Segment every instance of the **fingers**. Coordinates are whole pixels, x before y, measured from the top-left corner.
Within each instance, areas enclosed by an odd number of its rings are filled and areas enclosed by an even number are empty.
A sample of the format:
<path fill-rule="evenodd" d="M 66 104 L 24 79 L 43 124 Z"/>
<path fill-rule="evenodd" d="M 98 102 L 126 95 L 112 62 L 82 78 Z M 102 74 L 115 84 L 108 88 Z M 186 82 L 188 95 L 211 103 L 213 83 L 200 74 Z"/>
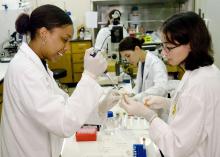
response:
<path fill-rule="evenodd" d="M 128 96 L 124 94 L 123 95 L 123 99 L 126 104 L 129 104 L 128 100 Z"/>
<path fill-rule="evenodd" d="M 122 99 L 120 104 L 119 105 L 120 107 L 124 109 L 128 112 L 129 105 L 128 107 L 128 105 L 125 101 L 125 99 Z"/>
<path fill-rule="evenodd" d="M 89 56 L 89 55 L 94 53 L 94 48 L 92 47 L 88 49 L 87 48 L 85 52 L 85 56 Z"/>
<path fill-rule="evenodd" d="M 155 103 L 154 100 L 154 96 L 150 96 L 152 95 L 145 97 L 144 100 L 144 104 L 148 106 L 153 105 Z"/>

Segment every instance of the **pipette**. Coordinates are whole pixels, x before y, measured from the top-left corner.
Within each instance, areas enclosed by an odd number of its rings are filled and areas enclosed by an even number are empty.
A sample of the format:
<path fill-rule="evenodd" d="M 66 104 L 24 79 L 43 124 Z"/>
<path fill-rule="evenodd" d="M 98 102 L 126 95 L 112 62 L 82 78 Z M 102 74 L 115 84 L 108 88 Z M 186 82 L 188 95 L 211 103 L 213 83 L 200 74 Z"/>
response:
<path fill-rule="evenodd" d="M 111 82 L 114 88 L 118 89 L 119 90 L 120 89 L 118 85 L 114 83 L 113 79 L 110 77 L 108 72 L 106 70 L 104 73 L 106 77 L 107 75 L 107 77 Z"/>
<path fill-rule="evenodd" d="M 114 87 L 115 88 L 119 90 L 121 88 L 117 87 L 119 86 L 115 84 L 113 80 L 110 76 L 107 70 L 104 72 L 105 76 L 107 76 L 107 77 L 111 82 Z M 93 54 L 89 54 L 93 57 L 95 57 L 99 51 L 102 51 L 98 49 L 94 49 L 94 50 Z"/>

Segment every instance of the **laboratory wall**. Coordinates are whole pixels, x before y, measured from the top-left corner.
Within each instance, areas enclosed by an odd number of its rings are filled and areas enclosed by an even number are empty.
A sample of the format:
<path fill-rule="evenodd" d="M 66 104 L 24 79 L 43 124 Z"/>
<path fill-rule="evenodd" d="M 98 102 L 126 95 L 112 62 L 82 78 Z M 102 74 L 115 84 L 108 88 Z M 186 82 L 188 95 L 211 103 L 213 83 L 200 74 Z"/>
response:
<path fill-rule="evenodd" d="M 9 35 L 13 33 L 15 30 L 14 26 L 14 22 L 17 16 L 20 11 L 21 10 L 15 9 L 18 8 L 18 3 L 13 3 L 19 0 L 7 0 L 7 5 L 11 8 L 7 10 L 6 11 L 2 5 L 6 3 L 6 0 L 0 0 L 0 23 L 1 27 L 0 40 L 0 46 L 2 47 L 3 42 L 8 39 Z"/>
<path fill-rule="evenodd" d="M 196 0 L 196 8 L 195 8 L 197 13 L 198 13 L 200 8 L 201 12 L 201 13 L 204 18 L 205 19 L 211 35 L 212 37 L 213 45 L 214 55 L 215 63 L 220 69 L 220 43 L 219 45 L 220 39 L 220 32 L 218 28 L 220 28 L 220 22 L 219 18 L 220 10 L 219 11 L 220 5 L 219 0 Z"/>
<path fill-rule="evenodd" d="M 213 44 L 214 54 L 215 60 L 215 64 L 220 68 L 220 36 L 220 32 L 219 30 L 220 26 L 220 22 L 218 14 L 219 16 L 220 14 L 220 5 L 219 0 L 209 0 L 206 6 L 206 14 L 209 23 L 208 25 L 212 36 Z"/>
<path fill-rule="evenodd" d="M 63 9 L 67 9 L 66 10 L 71 12 L 73 16 L 76 21 L 75 22 L 77 26 L 78 26 L 85 23 L 85 13 L 90 10 L 90 0 L 45 0 L 32 0 L 33 3 L 35 7 L 38 6 L 45 4 L 53 4 L 58 6 Z"/>
<path fill-rule="evenodd" d="M 58 6 L 71 12 L 73 16 L 74 20 L 74 24 L 77 26 L 79 26 L 85 23 L 85 12 L 90 10 L 90 0 L 45 0 L 28 0 L 30 3 L 30 8 L 31 10 L 37 7 L 38 6 L 45 4 L 53 4 Z M 2 46 L 2 45 L 5 40 L 8 40 L 10 34 L 12 34 L 15 30 L 15 21 L 19 13 L 20 13 L 27 10 L 18 9 L 18 4 L 19 0 L 0 0 L 0 22 L 1 26 L 0 41 L 0 46 Z M 4 4 L 6 3 L 8 4 L 8 8 L 6 11 L 2 5 L 3 4 Z"/>
<path fill-rule="evenodd" d="M 0 21 L 1 28 L 0 39 L 0 45 L 2 49 L 2 44 L 7 40 L 8 40 L 10 35 L 15 31 L 15 21 L 17 17 L 17 15 L 22 11 L 20 10 L 7 10 L 9 11 L 0 10 L 0 18 L 1 16 Z"/>

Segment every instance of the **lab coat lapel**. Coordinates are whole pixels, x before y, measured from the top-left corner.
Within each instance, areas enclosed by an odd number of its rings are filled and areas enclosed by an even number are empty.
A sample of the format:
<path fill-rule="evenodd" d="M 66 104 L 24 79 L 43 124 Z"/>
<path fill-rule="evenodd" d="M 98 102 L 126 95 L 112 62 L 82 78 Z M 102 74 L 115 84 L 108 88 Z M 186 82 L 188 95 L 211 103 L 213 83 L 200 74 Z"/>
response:
<path fill-rule="evenodd" d="M 135 89 L 135 93 L 139 93 L 141 90 L 142 84 L 142 80 L 141 67 L 141 62 L 139 62 L 138 65 L 137 80 Z"/>
<path fill-rule="evenodd" d="M 148 58 L 147 54 L 145 58 L 145 63 L 143 72 L 144 72 L 142 80 L 142 89 L 141 87 L 142 91 L 145 90 L 145 81 L 148 76 L 149 72 L 149 68 L 147 67 L 150 67 L 151 61 L 150 63 L 150 59 L 146 59 Z"/>
<path fill-rule="evenodd" d="M 40 56 L 36 56 L 38 55 L 29 47 L 27 43 L 23 42 L 20 48 L 22 52 L 23 53 L 24 53 L 26 57 L 33 61 L 38 68 L 40 68 L 40 71 L 44 72 L 44 75 L 48 75 L 48 74 L 43 65 L 39 57 Z"/>

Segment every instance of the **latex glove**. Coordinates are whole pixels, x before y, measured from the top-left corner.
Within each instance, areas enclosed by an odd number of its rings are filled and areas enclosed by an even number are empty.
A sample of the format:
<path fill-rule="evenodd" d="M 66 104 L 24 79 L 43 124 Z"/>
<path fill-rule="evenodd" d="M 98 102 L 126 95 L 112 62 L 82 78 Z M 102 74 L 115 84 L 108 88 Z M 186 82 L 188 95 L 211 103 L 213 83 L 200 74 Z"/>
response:
<path fill-rule="evenodd" d="M 99 116 L 102 118 L 105 118 L 108 110 L 109 110 L 118 103 L 121 98 L 122 98 L 120 94 L 119 94 L 117 90 L 111 89 L 111 91 L 110 89 L 104 98 L 103 98 L 99 104 L 98 109 Z"/>
<path fill-rule="evenodd" d="M 119 91 L 117 91 L 121 94 L 119 95 L 127 95 L 129 97 L 134 97 L 135 95 L 135 94 L 129 91 L 122 87 L 121 87 Z"/>
<path fill-rule="evenodd" d="M 157 117 L 157 115 L 154 111 L 150 109 L 142 103 L 134 100 L 133 99 L 126 96 L 123 97 L 125 98 L 121 101 L 120 106 L 126 110 L 129 114 L 135 115 L 140 117 L 144 117 L 145 119 L 151 123 L 153 119 Z"/>
<path fill-rule="evenodd" d="M 85 53 L 84 60 L 84 73 L 88 74 L 90 76 L 95 79 L 100 75 L 106 71 L 107 67 L 107 62 L 105 58 L 103 57 L 101 53 L 96 53 L 98 54 L 94 57 L 90 55 L 94 53 L 94 48 L 89 48 L 91 49 L 87 49 Z"/>
<path fill-rule="evenodd" d="M 143 99 L 145 105 L 149 107 L 151 109 L 169 109 L 169 108 L 171 101 L 169 98 L 162 97 L 160 96 L 155 96 L 151 95 L 146 97 Z"/>

